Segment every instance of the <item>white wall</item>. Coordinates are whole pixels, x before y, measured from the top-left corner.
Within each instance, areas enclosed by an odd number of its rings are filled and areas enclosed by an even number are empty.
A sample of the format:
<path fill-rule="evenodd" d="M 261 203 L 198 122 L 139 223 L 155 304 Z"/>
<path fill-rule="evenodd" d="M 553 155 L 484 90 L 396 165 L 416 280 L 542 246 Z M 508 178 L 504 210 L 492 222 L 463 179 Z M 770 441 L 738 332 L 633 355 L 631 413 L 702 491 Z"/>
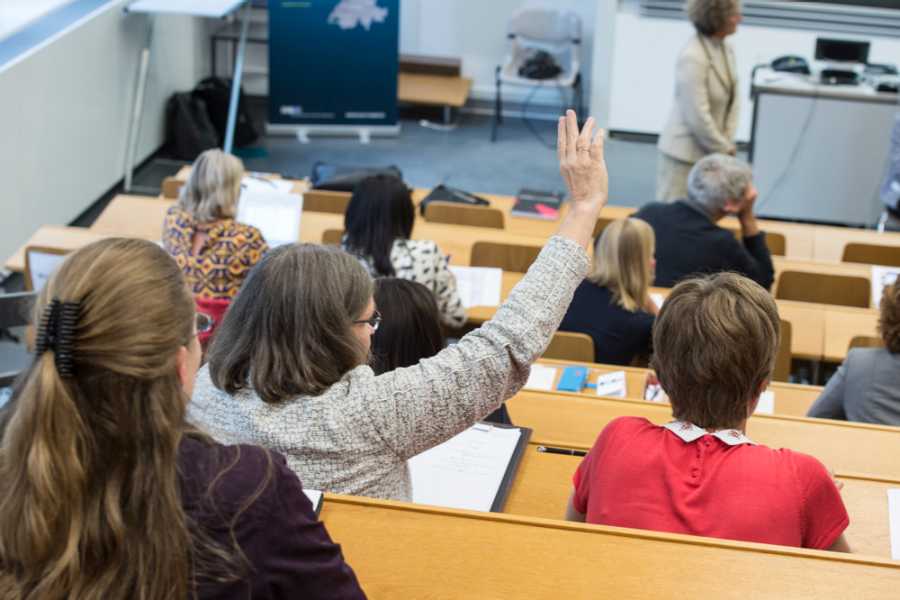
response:
<path fill-rule="evenodd" d="M 462 58 L 464 76 L 473 78 L 472 98 L 494 100 L 494 68 L 502 63 L 508 48 L 506 33 L 507 22 L 514 11 L 525 4 L 536 4 L 520 0 L 401 0 L 400 49 L 401 53 L 450 56 Z M 597 0 L 557 0 L 540 3 L 561 10 L 574 10 L 583 20 L 582 62 L 585 84 L 586 103 L 589 102 L 590 82 L 592 68 L 593 40 Z M 558 105 L 560 101 L 556 89 L 535 96 L 534 102 Z M 529 90 L 506 87 L 503 98 L 512 101 L 523 99 Z"/>
<path fill-rule="evenodd" d="M 639 15 L 633 3 L 623 2 L 616 17 L 615 32 L 615 44 L 610 102 L 610 128 L 614 129 L 658 134 L 664 125 L 673 101 L 674 91 L 674 68 L 679 51 L 694 32 L 692 26 L 686 21 L 647 18 Z M 824 35 L 813 31 L 741 25 L 737 34 L 729 38 L 735 47 L 740 88 L 741 118 L 737 136 L 740 141 L 749 140 L 752 112 L 752 104 L 749 97 L 751 71 L 755 64 L 769 62 L 776 57 L 789 54 L 799 55 L 811 60 L 814 54 L 815 39 L 821 35 L 843 39 L 861 39 L 871 41 L 870 62 L 900 63 L 900 40 L 893 38 L 872 38 L 830 32 Z"/>
<path fill-rule="evenodd" d="M 129 111 L 131 104 L 140 49 L 146 39 L 146 16 L 122 14 L 121 2 L 113 2 L 106 10 L 0 74 L 0 181 L 4 181 L 0 198 L 0 257 L 8 257 L 42 224 L 67 224 L 122 178 Z M 207 41 L 204 22 L 185 17 L 161 17 L 157 21 L 138 157 L 140 162 L 161 145 L 164 139 L 164 104 L 174 90 L 190 89 L 206 70 Z"/>

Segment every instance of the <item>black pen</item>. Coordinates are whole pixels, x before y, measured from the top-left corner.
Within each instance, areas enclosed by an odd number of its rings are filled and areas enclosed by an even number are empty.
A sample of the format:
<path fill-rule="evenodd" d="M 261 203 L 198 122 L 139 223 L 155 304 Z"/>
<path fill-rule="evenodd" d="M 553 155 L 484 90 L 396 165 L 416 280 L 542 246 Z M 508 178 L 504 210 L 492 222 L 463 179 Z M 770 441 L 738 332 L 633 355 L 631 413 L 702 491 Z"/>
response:
<path fill-rule="evenodd" d="M 586 456 L 587 452 L 580 450 L 570 449 L 551 447 L 542 446 L 538 446 L 537 451 L 547 453 L 581 457 Z"/>

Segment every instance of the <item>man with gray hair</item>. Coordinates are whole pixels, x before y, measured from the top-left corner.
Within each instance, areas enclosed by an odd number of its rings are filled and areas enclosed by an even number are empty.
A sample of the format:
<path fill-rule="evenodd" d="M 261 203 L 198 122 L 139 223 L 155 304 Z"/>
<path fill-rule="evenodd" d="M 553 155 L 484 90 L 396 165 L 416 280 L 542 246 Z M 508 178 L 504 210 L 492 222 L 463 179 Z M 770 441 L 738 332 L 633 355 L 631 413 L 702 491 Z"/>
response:
<path fill-rule="evenodd" d="M 752 279 L 768 290 L 774 281 L 774 271 L 764 232 L 760 231 L 753 210 L 757 195 L 750 166 L 745 162 L 725 154 L 712 154 L 700 160 L 692 169 L 688 177 L 688 197 L 670 204 L 652 203 L 644 206 L 633 216 L 647 222 L 653 227 L 656 237 L 656 286 L 671 287 L 688 276 L 729 271 L 740 273 Z M 732 232 L 715 224 L 727 215 L 732 215 L 740 221 L 742 241 L 737 240 Z"/>

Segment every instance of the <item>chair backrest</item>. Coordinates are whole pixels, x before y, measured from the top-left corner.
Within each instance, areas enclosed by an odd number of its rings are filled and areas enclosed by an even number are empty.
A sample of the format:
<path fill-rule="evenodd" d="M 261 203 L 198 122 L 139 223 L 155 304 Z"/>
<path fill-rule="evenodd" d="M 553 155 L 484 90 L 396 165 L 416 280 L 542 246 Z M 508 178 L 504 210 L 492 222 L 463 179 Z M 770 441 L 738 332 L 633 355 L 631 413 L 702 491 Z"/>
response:
<path fill-rule="evenodd" d="M 337 214 L 344 214 L 350 201 L 352 194 L 349 192 L 345 192 L 321 190 L 310 190 L 303 193 L 303 210 L 307 211 Z"/>
<path fill-rule="evenodd" d="M 580 16 L 576 13 L 571 11 L 561 11 L 551 8 L 532 7 L 521 9 L 515 12 L 508 23 L 507 32 L 509 37 L 522 38 L 529 41 L 558 45 L 580 43 L 582 32 L 582 24 Z"/>
<path fill-rule="evenodd" d="M 885 346 L 883 338 L 872 336 L 854 336 L 851 340 L 848 346 L 848 350 L 855 348 L 880 348 Z"/>
<path fill-rule="evenodd" d="M 592 236 L 595 240 L 599 237 L 608 225 L 613 222 L 614 219 L 610 218 L 601 217 L 597 219 Z"/>
<path fill-rule="evenodd" d="M 588 334 L 569 332 L 562 332 L 558 331 L 554 335 L 547 349 L 543 355 L 544 358 L 582 362 L 593 362 L 594 358 L 594 345 L 593 340 Z"/>
<path fill-rule="evenodd" d="M 505 271 L 525 273 L 541 251 L 541 246 L 531 246 L 493 242 L 478 241 L 472 245 L 470 266 L 476 267 L 493 267 L 500 268 Z"/>
<path fill-rule="evenodd" d="M 329 245 L 340 245 L 344 233 L 344 229 L 328 229 L 323 232 L 322 237 L 322 244 Z"/>
<path fill-rule="evenodd" d="M 503 212 L 499 209 L 481 206 L 472 206 L 464 204 L 451 202 L 432 201 L 427 204 L 424 214 L 426 221 L 439 223 L 501 229 L 505 226 Z"/>
<path fill-rule="evenodd" d="M 900 246 L 884 246 L 880 245 L 851 242 L 845 246 L 842 257 L 842 261 L 896 267 L 900 267 Z"/>
<path fill-rule="evenodd" d="M 778 299 L 867 308 L 870 306 L 871 289 L 869 280 L 863 277 L 796 271 L 783 271 L 777 281 L 776 298 Z"/>
<path fill-rule="evenodd" d="M 27 292 L 21 292 L 4 294 L 0 295 L 0 330 L 15 327 L 19 327 L 31 324 L 33 307 L 38 295 L 37 292 L 29 291 Z"/>
<path fill-rule="evenodd" d="M 206 348 L 224 317 L 231 302 L 231 299 L 207 299 L 196 297 L 195 302 L 198 312 L 202 313 L 212 318 L 213 322 L 213 326 L 209 331 L 200 333 L 198 338 L 203 348 Z"/>
<path fill-rule="evenodd" d="M 770 232 L 766 231 L 766 245 L 771 255 L 778 256 L 786 256 L 786 238 L 784 234 L 777 232 Z M 732 228 L 728 228 L 739 242 L 742 240 L 742 233 L 740 228 L 736 227 Z"/>
<path fill-rule="evenodd" d="M 790 378 L 792 358 L 791 346 L 792 340 L 792 328 L 791 323 L 782 319 L 780 328 L 781 332 L 777 355 L 772 377 L 774 381 L 788 382 Z"/>
<path fill-rule="evenodd" d="M 25 272 L 24 283 L 26 291 L 40 291 L 71 250 L 53 247 L 29 246 L 25 248 Z"/>
<path fill-rule="evenodd" d="M 163 179 L 161 187 L 161 192 L 164 198 L 171 199 L 178 199 L 181 189 L 186 182 L 173 177 L 167 177 Z"/>

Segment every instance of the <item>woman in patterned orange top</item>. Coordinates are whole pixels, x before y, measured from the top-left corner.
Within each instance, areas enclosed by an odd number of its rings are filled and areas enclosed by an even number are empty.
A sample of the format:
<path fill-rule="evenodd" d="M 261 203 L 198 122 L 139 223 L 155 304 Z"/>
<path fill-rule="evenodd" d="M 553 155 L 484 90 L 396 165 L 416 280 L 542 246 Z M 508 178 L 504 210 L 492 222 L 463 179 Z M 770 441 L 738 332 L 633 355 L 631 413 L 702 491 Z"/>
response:
<path fill-rule="evenodd" d="M 216 149 L 204 151 L 195 161 L 188 181 L 182 189 L 178 202 L 168 210 L 165 218 L 162 238 L 165 249 L 175 258 L 195 296 L 204 300 L 229 300 L 235 296 L 248 272 L 263 256 L 268 246 L 260 231 L 255 227 L 237 222 L 235 218 L 244 169 L 240 159 Z"/>

